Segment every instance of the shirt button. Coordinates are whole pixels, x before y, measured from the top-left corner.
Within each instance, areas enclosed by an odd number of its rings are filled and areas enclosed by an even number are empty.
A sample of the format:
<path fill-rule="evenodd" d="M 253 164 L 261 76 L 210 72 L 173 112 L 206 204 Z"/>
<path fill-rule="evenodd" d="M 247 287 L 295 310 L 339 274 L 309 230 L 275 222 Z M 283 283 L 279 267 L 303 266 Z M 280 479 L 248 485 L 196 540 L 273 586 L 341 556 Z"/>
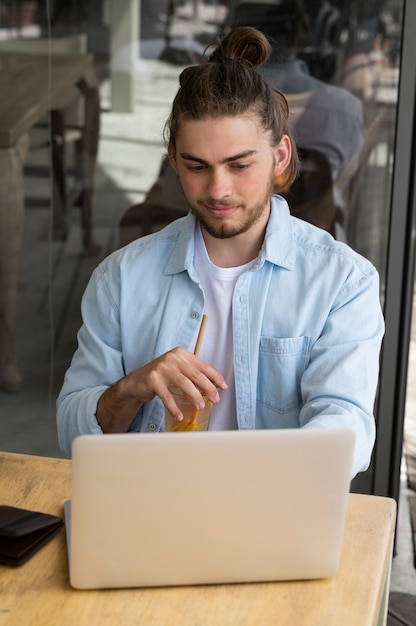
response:
<path fill-rule="evenodd" d="M 149 430 L 153 431 L 156 430 L 156 424 L 154 423 L 150 423 L 149 426 Z"/>
<path fill-rule="evenodd" d="M 199 313 L 197 311 L 193 311 L 191 314 L 191 317 L 194 319 L 198 319 L 199 317 Z"/>

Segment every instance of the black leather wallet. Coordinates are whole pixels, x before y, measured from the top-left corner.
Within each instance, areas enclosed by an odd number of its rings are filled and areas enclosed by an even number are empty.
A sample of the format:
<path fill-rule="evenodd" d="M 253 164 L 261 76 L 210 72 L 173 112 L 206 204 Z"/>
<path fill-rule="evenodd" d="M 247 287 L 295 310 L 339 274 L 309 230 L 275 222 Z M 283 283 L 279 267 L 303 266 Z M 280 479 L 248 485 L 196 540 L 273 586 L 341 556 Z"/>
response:
<path fill-rule="evenodd" d="M 24 563 L 61 530 L 64 524 L 63 518 L 50 514 L 28 510 L 10 506 L 0 505 L 0 563 L 14 566 L 18 566 Z"/>

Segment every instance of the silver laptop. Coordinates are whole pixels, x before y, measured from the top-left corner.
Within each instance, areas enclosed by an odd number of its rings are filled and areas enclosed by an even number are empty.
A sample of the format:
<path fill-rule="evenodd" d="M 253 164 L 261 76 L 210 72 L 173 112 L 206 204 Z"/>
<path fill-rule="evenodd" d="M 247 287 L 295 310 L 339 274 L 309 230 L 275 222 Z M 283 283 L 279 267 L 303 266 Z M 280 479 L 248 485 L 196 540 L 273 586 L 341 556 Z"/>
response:
<path fill-rule="evenodd" d="M 72 469 L 72 502 L 66 508 L 71 585 L 80 589 L 117 588 L 312 579 L 330 577 L 336 574 L 339 564 L 350 481 L 354 438 L 354 432 L 345 429 L 323 430 L 290 429 L 242 431 L 81 436 L 74 441 Z"/>

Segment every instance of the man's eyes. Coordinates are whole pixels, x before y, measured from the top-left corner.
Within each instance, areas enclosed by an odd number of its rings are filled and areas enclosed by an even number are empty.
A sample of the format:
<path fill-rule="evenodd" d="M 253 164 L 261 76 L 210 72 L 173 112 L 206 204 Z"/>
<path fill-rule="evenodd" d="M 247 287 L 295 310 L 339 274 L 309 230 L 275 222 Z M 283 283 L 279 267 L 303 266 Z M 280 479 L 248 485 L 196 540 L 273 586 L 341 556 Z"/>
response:
<path fill-rule="evenodd" d="M 243 163 L 231 163 L 227 166 L 233 170 L 244 170 L 248 168 L 253 164 L 245 162 Z M 194 172 L 202 172 L 208 169 L 210 167 L 202 164 L 194 165 L 187 164 L 189 165 L 186 166 L 189 171 Z"/>
<path fill-rule="evenodd" d="M 235 163 L 234 165 L 233 163 L 231 167 L 233 167 L 236 169 L 241 169 L 241 170 L 249 168 L 251 165 L 251 163 Z"/>
<path fill-rule="evenodd" d="M 186 166 L 189 171 L 197 172 L 202 171 L 206 169 L 206 166 L 202 165 L 189 165 L 189 164 Z"/>

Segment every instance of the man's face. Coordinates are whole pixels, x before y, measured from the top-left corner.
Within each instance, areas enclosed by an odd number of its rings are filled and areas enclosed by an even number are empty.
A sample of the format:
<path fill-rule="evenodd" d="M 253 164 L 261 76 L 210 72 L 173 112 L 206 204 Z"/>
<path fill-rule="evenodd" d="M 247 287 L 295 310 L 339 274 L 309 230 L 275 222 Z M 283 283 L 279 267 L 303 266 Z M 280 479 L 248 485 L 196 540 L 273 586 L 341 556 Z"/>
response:
<path fill-rule="evenodd" d="M 270 200 L 276 178 L 286 168 L 290 158 L 290 142 L 285 135 L 277 147 L 271 147 L 269 134 L 262 129 L 255 114 L 248 114 L 244 116 L 234 117 L 208 118 L 196 121 L 187 121 L 182 123 L 177 139 L 175 149 L 170 148 L 169 153 L 172 164 L 179 176 L 186 196 L 202 226 L 212 237 L 221 238 L 233 237 L 250 230 L 254 225 L 266 226 L 270 211 Z"/>

